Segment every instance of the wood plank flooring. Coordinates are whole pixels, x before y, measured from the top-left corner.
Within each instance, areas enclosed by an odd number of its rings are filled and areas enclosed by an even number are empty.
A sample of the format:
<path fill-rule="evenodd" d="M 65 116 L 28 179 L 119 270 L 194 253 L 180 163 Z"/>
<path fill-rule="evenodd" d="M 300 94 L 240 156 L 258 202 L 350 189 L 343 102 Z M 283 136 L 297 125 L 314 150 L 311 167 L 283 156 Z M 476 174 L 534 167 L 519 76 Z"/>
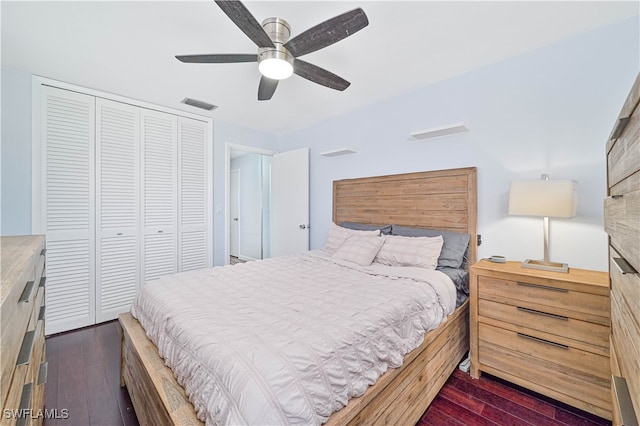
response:
<path fill-rule="evenodd" d="M 46 348 L 49 365 L 49 374 L 45 390 L 46 410 L 68 410 L 68 419 L 45 419 L 44 425 L 77 425 L 122 426 L 139 425 L 126 389 L 119 388 L 120 336 L 118 323 L 113 321 L 107 323 L 53 336 L 46 339 Z M 456 370 L 416 426 L 502 425 L 583 426 L 611 425 L 605 420 L 486 375 L 475 381 L 466 374 Z"/>

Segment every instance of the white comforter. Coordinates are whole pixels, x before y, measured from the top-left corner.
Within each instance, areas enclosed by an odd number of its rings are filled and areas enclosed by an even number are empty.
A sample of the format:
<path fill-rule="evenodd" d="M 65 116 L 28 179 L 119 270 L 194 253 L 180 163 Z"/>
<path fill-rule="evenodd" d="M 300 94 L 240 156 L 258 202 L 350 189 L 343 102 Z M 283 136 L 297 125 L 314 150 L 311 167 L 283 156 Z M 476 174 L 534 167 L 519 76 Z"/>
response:
<path fill-rule="evenodd" d="M 403 356 L 421 344 L 425 332 L 438 326 L 455 308 L 455 287 L 449 278 L 441 272 L 416 268 L 397 268 L 374 264 L 368 267 L 333 260 L 321 250 L 304 254 L 230 266 L 198 270 L 164 277 L 147 285 L 132 306 L 131 312 L 140 322 L 194 405 L 200 419 L 209 424 L 322 424 L 334 412 L 345 406 L 350 398 L 360 395 L 388 369 L 402 365 Z"/>

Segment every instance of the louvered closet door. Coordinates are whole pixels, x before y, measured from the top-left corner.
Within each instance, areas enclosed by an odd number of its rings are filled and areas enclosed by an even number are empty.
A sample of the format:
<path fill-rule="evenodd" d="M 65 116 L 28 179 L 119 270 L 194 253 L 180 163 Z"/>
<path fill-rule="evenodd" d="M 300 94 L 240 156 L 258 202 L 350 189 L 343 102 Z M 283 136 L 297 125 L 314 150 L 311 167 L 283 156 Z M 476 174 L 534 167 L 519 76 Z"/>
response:
<path fill-rule="evenodd" d="M 140 256 L 139 243 L 140 239 L 139 212 L 139 167 L 140 115 L 139 108 L 123 103 L 97 98 L 96 103 L 96 213 L 97 217 L 96 248 L 96 322 L 102 322 L 117 318 L 119 314 L 128 311 L 133 300 L 140 287 Z"/>
<path fill-rule="evenodd" d="M 42 229 L 47 235 L 46 333 L 50 334 L 93 324 L 95 319 L 95 301 L 94 284 L 95 278 L 94 209 L 95 103 L 95 97 L 45 86 L 42 91 L 41 129 L 42 133 L 41 158 Z"/>
<path fill-rule="evenodd" d="M 208 131 L 207 123 L 182 117 L 178 117 L 179 157 L 178 162 L 179 184 L 179 207 L 179 271 L 186 271 L 211 266 L 207 235 L 208 195 L 207 151 Z"/>
<path fill-rule="evenodd" d="M 177 116 L 149 110 L 142 110 L 142 150 L 143 194 L 142 219 L 144 226 L 143 248 L 142 252 L 143 260 L 143 284 L 161 276 L 177 272 L 177 167 Z"/>

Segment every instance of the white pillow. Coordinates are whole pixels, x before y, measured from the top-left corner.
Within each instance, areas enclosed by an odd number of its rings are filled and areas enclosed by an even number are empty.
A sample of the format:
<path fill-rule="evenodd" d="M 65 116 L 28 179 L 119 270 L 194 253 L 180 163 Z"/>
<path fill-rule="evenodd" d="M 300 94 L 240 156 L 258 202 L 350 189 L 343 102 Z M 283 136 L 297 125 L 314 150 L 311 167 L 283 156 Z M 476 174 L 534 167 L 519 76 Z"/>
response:
<path fill-rule="evenodd" d="M 324 248 L 324 250 L 331 254 L 335 252 L 345 241 L 349 237 L 353 235 L 360 236 L 380 236 L 380 230 L 365 231 L 359 230 L 354 230 L 338 226 L 334 223 L 332 223 Z"/>
<path fill-rule="evenodd" d="M 390 266 L 402 266 L 406 267 L 411 266 L 432 269 L 436 268 L 438 259 L 442 249 L 443 239 L 441 235 L 434 237 L 408 237 L 400 236 L 386 235 L 381 238 L 385 240 L 375 259 L 376 262 Z"/>
<path fill-rule="evenodd" d="M 379 236 L 365 235 L 352 235 L 346 239 L 342 245 L 333 253 L 332 257 L 337 259 L 344 260 L 355 263 L 362 266 L 367 266 L 371 264 L 382 246 L 385 240 Z"/>

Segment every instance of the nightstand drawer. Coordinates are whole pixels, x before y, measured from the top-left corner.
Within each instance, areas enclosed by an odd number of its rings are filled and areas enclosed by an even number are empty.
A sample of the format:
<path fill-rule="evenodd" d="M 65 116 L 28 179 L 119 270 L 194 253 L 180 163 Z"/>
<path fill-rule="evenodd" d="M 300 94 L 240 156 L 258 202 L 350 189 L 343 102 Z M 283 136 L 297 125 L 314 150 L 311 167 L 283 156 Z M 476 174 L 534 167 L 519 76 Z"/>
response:
<path fill-rule="evenodd" d="M 522 301 L 515 305 L 480 299 L 478 303 L 479 322 L 492 322 L 503 328 L 508 328 L 514 331 L 526 333 L 531 330 L 547 333 L 558 342 L 567 345 L 605 356 L 609 355 L 609 341 L 610 327 L 575 319 L 565 316 L 563 311 L 551 308 L 545 307 Z"/>
<path fill-rule="evenodd" d="M 531 356 L 518 351 L 506 348 L 501 345 L 497 345 L 485 340 L 480 340 L 479 355 L 483 370 L 561 401 L 578 406 L 602 417 L 610 417 L 611 407 L 610 379 L 606 379 L 562 367 L 552 362 Z"/>
<path fill-rule="evenodd" d="M 550 336 L 534 332 L 530 333 L 517 332 L 485 324 L 479 323 L 479 335 L 480 345 L 486 342 L 494 346 L 499 346 L 511 351 L 516 351 L 531 359 L 531 362 L 542 361 L 555 365 L 554 370 L 563 371 L 571 371 L 579 376 L 584 375 L 600 377 L 607 382 L 610 378 L 610 370 L 609 357 L 596 354 L 566 345 L 550 339 Z M 482 364 L 482 352 L 480 359 Z"/>
<path fill-rule="evenodd" d="M 564 282 L 545 280 L 544 284 L 530 281 L 513 281 L 489 277 L 480 276 L 478 280 L 479 292 L 479 298 L 485 298 L 514 305 L 522 301 L 540 306 L 541 310 L 545 307 L 561 309 L 565 316 L 584 320 L 605 325 L 609 323 L 609 297 L 571 290 Z"/>

